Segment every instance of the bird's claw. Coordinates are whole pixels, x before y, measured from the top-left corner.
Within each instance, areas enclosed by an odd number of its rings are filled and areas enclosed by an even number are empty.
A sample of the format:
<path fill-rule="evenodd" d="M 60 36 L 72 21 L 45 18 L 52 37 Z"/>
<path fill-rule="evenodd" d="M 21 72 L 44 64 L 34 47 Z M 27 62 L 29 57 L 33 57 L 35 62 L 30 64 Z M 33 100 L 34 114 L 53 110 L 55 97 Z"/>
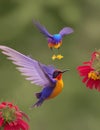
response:
<path fill-rule="evenodd" d="M 55 57 L 60 60 L 61 59 L 64 57 L 60 54 Z"/>
<path fill-rule="evenodd" d="M 59 60 L 63 58 L 64 57 L 60 54 L 56 55 L 58 56 L 54 55 L 52 56 L 52 60 L 59 59 Z"/>
<path fill-rule="evenodd" d="M 57 58 L 56 55 L 53 55 L 52 58 L 52 60 L 55 60 Z"/>

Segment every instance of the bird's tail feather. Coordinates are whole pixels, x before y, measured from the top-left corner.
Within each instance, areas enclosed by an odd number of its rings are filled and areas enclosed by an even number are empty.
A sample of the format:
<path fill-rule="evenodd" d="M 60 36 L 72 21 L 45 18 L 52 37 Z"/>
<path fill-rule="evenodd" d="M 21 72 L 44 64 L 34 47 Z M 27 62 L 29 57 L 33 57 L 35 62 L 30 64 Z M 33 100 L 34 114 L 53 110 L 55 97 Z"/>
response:
<path fill-rule="evenodd" d="M 40 98 L 42 93 L 40 91 L 39 93 L 35 93 L 35 95 L 39 100 Z"/>
<path fill-rule="evenodd" d="M 36 103 L 31 106 L 31 108 L 37 107 L 41 106 L 44 100 L 45 99 L 39 99 Z"/>

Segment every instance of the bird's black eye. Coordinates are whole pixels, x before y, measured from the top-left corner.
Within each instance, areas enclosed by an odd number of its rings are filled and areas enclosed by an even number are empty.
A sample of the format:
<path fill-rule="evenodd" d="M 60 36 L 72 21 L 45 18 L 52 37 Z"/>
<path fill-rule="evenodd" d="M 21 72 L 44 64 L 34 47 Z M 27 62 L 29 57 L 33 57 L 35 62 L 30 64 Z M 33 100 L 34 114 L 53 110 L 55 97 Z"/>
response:
<path fill-rule="evenodd" d="M 55 78 L 62 72 L 58 71 L 54 71 L 53 76 L 53 78 Z"/>

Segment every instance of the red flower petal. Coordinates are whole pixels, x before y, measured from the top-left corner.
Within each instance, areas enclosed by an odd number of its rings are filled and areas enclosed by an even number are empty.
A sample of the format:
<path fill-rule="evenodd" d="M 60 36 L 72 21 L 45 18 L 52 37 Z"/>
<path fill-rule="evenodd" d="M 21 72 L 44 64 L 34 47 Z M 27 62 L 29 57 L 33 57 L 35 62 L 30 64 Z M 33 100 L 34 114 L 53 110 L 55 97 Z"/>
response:
<path fill-rule="evenodd" d="M 2 102 L 0 105 L 1 110 L 0 113 L 0 126 L 4 127 L 4 130 L 29 130 L 29 126 L 28 123 L 23 120 L 23 117 L 27 117 L 25 118 L 29 119 L 27 115 L 21 111 L 20 111 L 18 107 L 9 102 Z M 7 108 L 5 107 L 8 107 L 7 111 L 10 112 L 12 111 L 10 110 L 14 111 L 11 113 L 13 114 L 12 116 L 10 122 L 8 119 L 8 122 L 5 116 L 6 116 L 6 115 L 7 114 L 3 113 L 3 109 Z M 4 118 L 5 117 L 3 120 L 2 116 L 4 114 L 5 114 Z M 14 118 L 13 119 L 13 115 L 16 117 Z"/>
<path fill-rule="evenodd" d="M 0 127 L 3 125 L 4 121 L 4 120 L 1 116 L 0 121 Z"/>
<path fill-rule="evenodd" d="M 93 89 L 94 84 L 94 80 L 90 79 L 89 78 L 86 84 L 86 86 L 90 88 L 91 89 Z"/>
<path fill-rule="evenodd" d="M 21 129 L 24 130 L 29 130 L 29 126 L 24 120 L 20 119 L 18 119 L 17 123 L 18 121 L 18 127 L 19 125 Z"/>
<path fill-rule="evenodd" d="M 83 78 L 82 82 L 84 83 L 88 80 L 88 76 L 87 76 Z"/>
<path fill-rule="evenodd" d="M 94 87 L 99 90 L 97 91 L 100 91 L 100 80 L 96 80 L 98 81 L 95 81 Z"/>

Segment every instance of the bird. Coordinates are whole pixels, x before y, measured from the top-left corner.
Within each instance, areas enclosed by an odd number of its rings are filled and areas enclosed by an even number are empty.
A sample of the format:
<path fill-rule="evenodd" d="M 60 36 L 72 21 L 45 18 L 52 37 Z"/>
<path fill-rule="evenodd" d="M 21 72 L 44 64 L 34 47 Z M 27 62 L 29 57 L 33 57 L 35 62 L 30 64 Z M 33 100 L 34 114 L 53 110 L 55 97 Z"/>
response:
<path fill-rule="evenodd" d="M 16 65 L 18 70 L 22 73 L 21 74 L 25 76 L 26 80 L 29 80 L 31 83 L 41 87 L 43 89 L 40 92 L 36 93 L 35 92 L 36 99 L 37 97 L 37 102 L 32 105 L 31 108 L 37 107 L 42 105 L 42 104 L 45 100 L 53 98 L 60 94 L 61 90 L 62 91 L 64 83 L 63 82 L 62 76 L 64 72 L 68 71 L 69 69 L 64 70 L 56 69 L 56 67 L 52 65 L 46 65 L 39 62 L 39 61 L 29 57 L 9 47 L 2 45 L 0 45 L 0 49 L 2 54 L 6 55 L 8 59 L 12 61 L 12 63 Z"/>
<path fill-rule="evenodd" d="M 36 22 L 33 18 L 33 23 L 39 30 L 42 34 L 45 34 L 43 35 L 47 38 L 48 46 L 53 52 L 53 48 L 58 49 L 58 55 L 57 56 L 54 54 L 53 53 L 52 59 L 55 60 L 57 58 L 57 59 L 61 59 L 64 57 L 60 54 L 59 53 L 59 48 L 60 48 L 62 44 L 62 40 L 64 36 L 70 34 L 74 32 L 74 30 L 70 27 L 65 27 L 61 29 L 59 33 L 54 34 L 50 34 L 47 29 L 38 22 Z"/>

